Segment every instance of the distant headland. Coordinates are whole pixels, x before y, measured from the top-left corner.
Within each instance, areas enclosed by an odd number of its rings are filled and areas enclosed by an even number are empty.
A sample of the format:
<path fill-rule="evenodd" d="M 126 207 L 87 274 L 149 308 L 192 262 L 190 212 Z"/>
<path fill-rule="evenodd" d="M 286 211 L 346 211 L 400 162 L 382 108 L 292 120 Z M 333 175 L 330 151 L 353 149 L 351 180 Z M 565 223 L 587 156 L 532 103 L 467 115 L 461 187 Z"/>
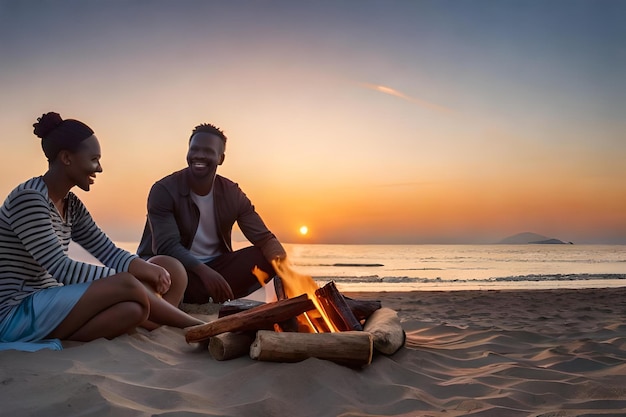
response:
<path fill-rule="evenodd" d="M 554 238 L 550 238 L 539 234 L 528 232 L 524 232 L 513 235 L 501 240 L 498 244 L 574 244 L 571 242 L 565 242 L 561 240 Z"/>

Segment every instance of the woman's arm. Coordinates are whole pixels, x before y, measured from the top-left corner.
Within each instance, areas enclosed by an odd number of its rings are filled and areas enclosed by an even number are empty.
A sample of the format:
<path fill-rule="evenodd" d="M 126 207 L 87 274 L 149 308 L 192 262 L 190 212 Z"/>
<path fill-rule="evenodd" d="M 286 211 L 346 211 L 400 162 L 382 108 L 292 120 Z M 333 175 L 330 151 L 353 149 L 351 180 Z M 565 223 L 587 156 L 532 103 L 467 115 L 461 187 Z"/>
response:
<path fill-rule="evenodd" d="M 74 260 L 68 257 L 61 242 L 61 239 L 55 232 L 51 218 L 51 209 L 48 200 L 41 192 L 30 189 L 24 189 L 12 196 L 10 202 L 7 206 L 8 214 L 7 216 L 10 226 L 26 250 L 39 265 L 58 281 L 67 284 L 85 282 L 114 274 L 116 271 L 107 266 L 94 265 Z"/>
<path fill-rule="evenodd" d="M 118 272 L 124 272 L 128 271 L 130 262 L 138 256 L 116 246 L 104 232 L 98 227 L 87 209 L 79 199 L 74 194 L 70 193 L 68 200 L 68 216 L 72 222 L 72 239 L 105 265 L 113 269 Z"/>

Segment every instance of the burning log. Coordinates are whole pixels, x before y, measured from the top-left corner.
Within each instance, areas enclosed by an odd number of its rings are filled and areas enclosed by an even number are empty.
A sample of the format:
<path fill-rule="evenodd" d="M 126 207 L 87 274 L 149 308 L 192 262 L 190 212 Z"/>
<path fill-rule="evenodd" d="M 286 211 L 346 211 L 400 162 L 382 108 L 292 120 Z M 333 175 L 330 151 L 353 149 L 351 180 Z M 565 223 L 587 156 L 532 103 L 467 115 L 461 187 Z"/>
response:
<path fill-rule="evenodd" d="M 191 327 L 187 329 L 185 336 L 187 343 L 204 341 L 220 333 L 251 330 L 273 329 L 274 323 L 283 322 L 304 312 L 316 309 L 313 303 L 305 293 L 297 297 L 283 300 L 272 303 L 265 304 L 234 314 L 223 317 L 211 322 Z"/>
<path fill-rule="evenodd" d="M 241 356 L 248 352 L 253 359 L 286 362 L 295 362 L 311 357 L 328 360 L 352 367 L 361 367 L 371 363 L 374 349 L 389 355 L 394 353 L 405 344 L 405 334 L 396 313 L 392 310 L 382 308 L 379 301 L 354 300 L 343 296 L 332 281 L 320 289 L 310 277 L 300 276 L 284 266 L 280 271 L 290 277 L 304 281 L 304 286 L 293 285 L 292 281 L 285 282 L 277 276 L 274 281 L 279 301 L 259 304 L 249 300 L 235 300 L 224 305 L 215 321 L 187 329 L 185 336 L 187 343 L 209 340 L 209 351 L 216 360 L 225 360 Z M 284 298 L 288 295 L 298 294 L 301 289 L 304 293 L 293 298 Z M 360 331 L 364 320 L 366 331 Z M 296 330 L 291 333 L 284 330 Z"/>
<path fill-rule="evenodd" d="M 249 353 L 250 347 L 255 338 L 255 332 L 240 332 L 242 333 L 225 332 L 214 336 L 210 338 L 208 349 L 213 358 L 220 361 L 239 357 Z"/>
<path fill-rule="evenodd" d="M 236 299 L 224 303 L 218 312 L 218 318 L 220 318 L 254 308 L 267 303 L 258 301 L 242 299 Z M 289 319 L 278 323 L 279 327 L 284 331 L 298 331 L 298 321 L 296 317 L 293 317 Z M 279 300 L 286 299 L 284 298 L 279 298 Z"/>
<path fill-rule="evenodd" d="M 396 312 L 389 308 L 381 308 L 372 314 L 365 323 L 363 331 L 370 333 L 373 337 L 373 345 L 376 350 L 386 355 L 392 355 L 405 345 L 406 335 L 401 325 L 400 320 Z"/>
<path fill-rule="evenodd" d="M 339 364 L 354 367 L 361 367 L 371 363 L 373 352 L 373 339 L 370 333 L 359 331 L 350 331 L 335 333 L 290 333 L 261 330 L 257 332 L 256 338 L 250 348 L 250 358 L 263 361 L 286 362 L 297 362 L 313 357 L 332 361 Z"/>
<path fill-rule="evenodd" d="M 330 319 L 339 331 L 362 330 L 362 327 L 359 321 L 355 317 L 343 296 L 337 289 L 333 281 L 331 281 L 323 287 L 316 290 L 315 294 L 326 313 Z"/>
<path fill-rule="evenodd" d="M 381 308 L 381 302 L 374 300 L 360 300 L 351 298 L 341 294 L 340 295 L 345 301 L 345 303 L 356 319 L 360 322 L 367 319 L 375 311 Z M 263 304 L 263 302 L 243 299 L 238 299 L 234 300 L 228 301 L 221 306 L 218 312 L 218 318 L 233 314 L 253 308 Z M 285 296 L 277 298 L 280 300 L 285 298 Z"/>

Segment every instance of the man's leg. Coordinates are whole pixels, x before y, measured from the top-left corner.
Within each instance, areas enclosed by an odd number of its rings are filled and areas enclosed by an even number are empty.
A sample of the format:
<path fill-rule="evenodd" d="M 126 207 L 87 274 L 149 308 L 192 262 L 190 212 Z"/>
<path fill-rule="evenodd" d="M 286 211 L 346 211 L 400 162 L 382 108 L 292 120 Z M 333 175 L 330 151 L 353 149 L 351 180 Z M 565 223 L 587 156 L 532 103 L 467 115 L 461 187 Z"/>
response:
<path fill-rule="evenodd" d="M 188 278 L 187 286 L 184 293 L 184 297 L 183 301 L 186 303 L 195 304 L 203 304 L 209 302 L 209 296 L 208 292 L 206 288 L 198 276 L 194 273 L 187 270 Z"/>
<path fill-rule="evenodd" d="M 256 277 L 252 272 L 255 266 L 267 274 L 268 280 L 275 276 L 275 272 L 271 264 L 265 258 L 261 250 L 253 245 L 233 252 L 222 255 L 208 264 L 208 266 L 220 273 L 226 280 L 232 288 L 235 298 L 243 297 L 251 293 L 261 287 Z"/>

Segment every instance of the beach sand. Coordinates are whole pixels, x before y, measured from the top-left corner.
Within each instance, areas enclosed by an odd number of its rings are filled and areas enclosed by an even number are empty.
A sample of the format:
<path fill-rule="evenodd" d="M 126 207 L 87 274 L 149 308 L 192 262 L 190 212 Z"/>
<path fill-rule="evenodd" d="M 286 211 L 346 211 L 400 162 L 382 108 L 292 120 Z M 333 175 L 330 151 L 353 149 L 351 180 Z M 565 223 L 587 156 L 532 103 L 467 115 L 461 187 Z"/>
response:
<path fill-rule="evenodd" d="M 625 416 L 626 408 L 626 287 L 608 289 L 417 292 L 345 293 L 352 298 L 381 300 L 383 306 L 397 311 L 407 335 L 407 345 L 391 357 L 376 355 L 370 365 L 357 370 L 319 359 L 310 359 L 297 363 L 258 362 L 247 357 L 218 362 L 198 345 L 185 343 L 183 330 L 167 328 L 83 344 L 71 344 L 61 351 L 44 350 L 33 353 L 10 351 L 0 352 L 0 386 L 1 414 L 9 416 L 291 416 Z M 214 311 L 198 309 L 195 313 L 206 319 L 217 317 Z"/>

